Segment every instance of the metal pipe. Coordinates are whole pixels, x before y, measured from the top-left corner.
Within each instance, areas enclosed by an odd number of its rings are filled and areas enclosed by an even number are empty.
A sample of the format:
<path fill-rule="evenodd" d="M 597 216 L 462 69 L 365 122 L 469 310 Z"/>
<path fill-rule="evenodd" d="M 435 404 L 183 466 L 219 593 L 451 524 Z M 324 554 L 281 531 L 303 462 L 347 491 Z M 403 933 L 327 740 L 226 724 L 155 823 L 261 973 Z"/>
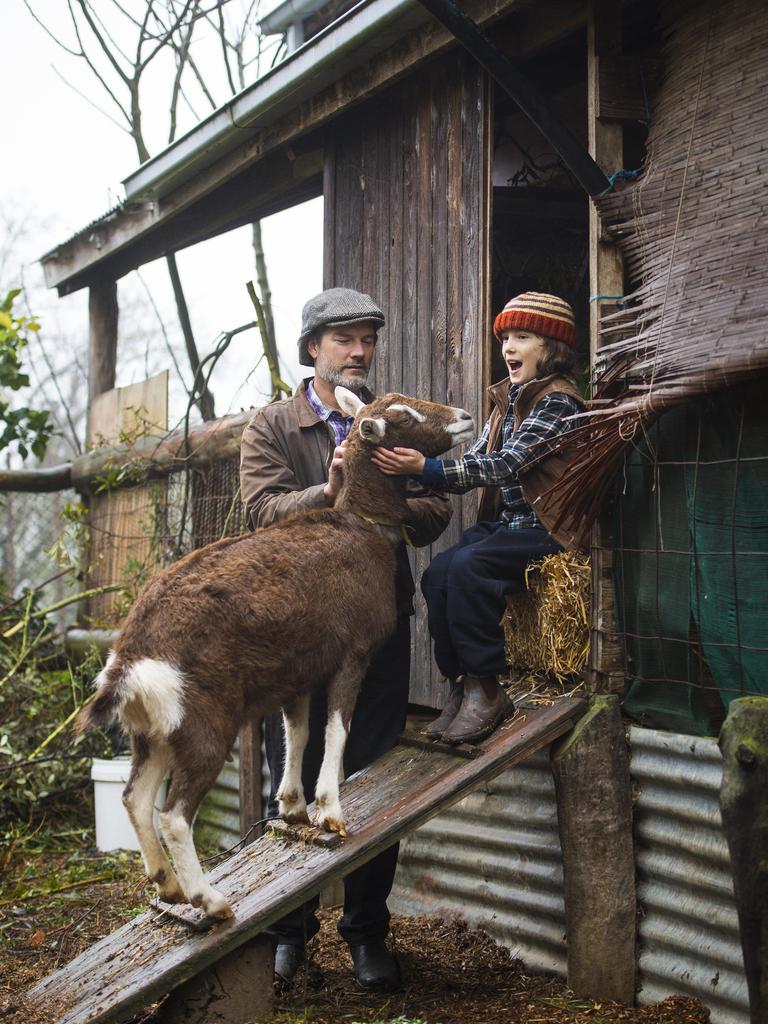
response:
<path fill-rule="evenodd" d="M 579 183 L 591 197 L 610 189 L 609 180 L 570 129 L 553 111 L 546 100 L 524 75 L 516 64 L 499 50 L 477 24 L 458 8 L 454 0 L 418 0 L 452 34 L 517 104 L 525 115 L 531 120 L 547 139 Z"/>

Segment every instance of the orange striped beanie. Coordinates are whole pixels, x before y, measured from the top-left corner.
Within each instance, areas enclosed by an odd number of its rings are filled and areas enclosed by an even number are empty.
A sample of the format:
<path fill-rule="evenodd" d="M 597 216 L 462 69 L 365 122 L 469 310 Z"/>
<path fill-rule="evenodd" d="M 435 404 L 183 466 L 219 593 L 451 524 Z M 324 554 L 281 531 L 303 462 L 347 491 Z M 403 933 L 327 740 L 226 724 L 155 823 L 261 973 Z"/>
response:
<path fill-rule="evenodd" d="M 515 329 L 528 330 L 546 337 L 562 341 L 575 349 L 576 343 L 576 333 L 573 309 L 568 302 L 554 295 L 534 292 L 525 292 L 511 299 L 497 316 L 493 328 L 495 336 L 501 341 L 502 331 Z"/>

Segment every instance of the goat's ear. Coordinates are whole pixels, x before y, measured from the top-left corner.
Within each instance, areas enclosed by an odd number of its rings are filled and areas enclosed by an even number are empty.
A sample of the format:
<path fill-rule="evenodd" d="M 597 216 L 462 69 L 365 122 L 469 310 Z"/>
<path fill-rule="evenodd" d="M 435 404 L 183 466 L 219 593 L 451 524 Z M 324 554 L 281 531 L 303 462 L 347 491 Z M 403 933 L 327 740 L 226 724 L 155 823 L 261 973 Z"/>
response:
<path fill-rule="evenodd" d="M 362 437 L 376 444 L 380 444 L 386 434 L 386 422 L 384 418 L 378 418 L 366 417 L 360 421 L 358 429 Z"/>
<path fill-rule="evenodd" d="M 334 393 L 337 401 L 343 412 L 350 416 L 354 417 L 360 409 L 364 407 L 364 403 L 350 390 L 342 386 L 337 386 Z"/>

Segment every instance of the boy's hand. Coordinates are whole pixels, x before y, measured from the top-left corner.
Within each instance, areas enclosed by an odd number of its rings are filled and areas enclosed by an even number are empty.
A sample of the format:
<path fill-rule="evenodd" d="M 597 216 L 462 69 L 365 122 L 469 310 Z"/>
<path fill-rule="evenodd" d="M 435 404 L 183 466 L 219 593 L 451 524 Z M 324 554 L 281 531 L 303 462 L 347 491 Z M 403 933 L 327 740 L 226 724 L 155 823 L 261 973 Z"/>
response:
<path fill-rule="evenodd" d="M 346 438 L 340 446 L 335 447 L 329 470 L 328 481 L 325 486 L 324 491 L 326 498 L 333 502 L 341 489 L 343 482 L 343 462 L 347 440 Z"/>
<path fill-rule="evenodd" d="M 372 456 L 373 463 L 386 475 L 421 475 L 424 469 L 425 459 L 423 454 L 413 449 L 396 447 L 392 450 L 380 447 L 376 447 Z"/>

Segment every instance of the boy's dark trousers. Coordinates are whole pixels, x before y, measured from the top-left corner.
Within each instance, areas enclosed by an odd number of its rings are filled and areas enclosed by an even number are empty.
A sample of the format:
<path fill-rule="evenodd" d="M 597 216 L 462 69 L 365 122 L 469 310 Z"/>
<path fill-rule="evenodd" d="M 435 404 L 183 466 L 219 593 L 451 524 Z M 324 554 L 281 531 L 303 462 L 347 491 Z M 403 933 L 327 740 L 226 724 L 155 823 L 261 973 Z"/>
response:
<path fill-rule="evenodd" d="M 405 725 L 408 701 L 410 660 L 410 620 L 408 615 L 400 615 L 394 634 L 373 659 L 362 684 L 354 712 L 344 756 L 345 776 L 350 775 L 371 763 L 394 746 Z M 388 933 L 390 915 L 386 903 L 392 886 L 397 862 L 398 846 L 393 845 L 344 879 L 344 912 L 337 928 L 350 947 L 383 939 Z M 302 769 L 303 786 L 308 804 L 314 799 L 315 786 L 324 753 L 324 732 L 326 720 L 326 690 L 322 687 L 313 692 L 310 702 L 310 731 Z M 280 943 L 302 946 L 317 933 L 319 926 L 315 913 L 319 901 L 316 897 L 279 920 L 270 930 Z M 284 763 L 284 737 L 282 717 L 279 713 L 265 718 L 265 745 L 271 776 L 271 788 L 268 815 L 273 818 L 278 812 L 276 795 L 282 778 Z"/>
<path fill-rule="evenodd" d="M 543 528 L 512 529 L 500 521 L 479 523 L 463 532 L 457 544 L 435 556 L 422 578 L 421 586 L 427 605 L 429 630 L 434 642 L 434 658 L 441 673 L 452 680 L 465 673 L 483 677 L 506 673 L 502 620 L 508 595 L 525 589 L 525 569 L 533 561 L 563 549 Z"/>

